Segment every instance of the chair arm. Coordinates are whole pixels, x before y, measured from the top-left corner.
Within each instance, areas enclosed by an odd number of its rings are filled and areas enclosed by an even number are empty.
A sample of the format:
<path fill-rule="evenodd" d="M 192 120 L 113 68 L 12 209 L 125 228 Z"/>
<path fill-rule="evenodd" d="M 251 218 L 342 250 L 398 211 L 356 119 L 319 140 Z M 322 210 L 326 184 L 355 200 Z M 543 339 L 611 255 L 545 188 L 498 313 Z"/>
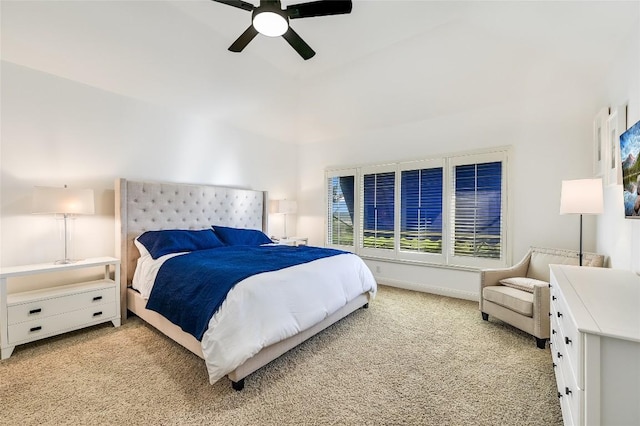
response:
<path fill-rule="evenodd" d="M 506 278 L 517 277 L 525 277 L 528 269 L 530 256 L 528 256 L 519 263 L 511 267 L 507 268 L 485 269 L 480 271 L 481 292 L 484 287 L 491 286 L 500 285 L 499 281 Z"/>
<path fill-rule="evenodd" d="M 548 283 L 540 282 L 542 283 L 534 284 L 533 290 L 533 300 L 534 336 L 541 338 L 548 338 L 549 336 L 550 321 L 549 317 L 550 309 L 550 291 Z"/>

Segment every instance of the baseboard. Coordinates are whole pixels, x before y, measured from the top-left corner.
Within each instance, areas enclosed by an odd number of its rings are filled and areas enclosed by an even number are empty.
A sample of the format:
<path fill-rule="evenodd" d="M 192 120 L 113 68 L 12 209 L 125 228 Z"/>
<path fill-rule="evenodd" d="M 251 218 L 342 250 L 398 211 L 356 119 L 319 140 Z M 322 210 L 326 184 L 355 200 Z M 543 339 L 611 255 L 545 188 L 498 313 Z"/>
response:
<path fill-rule="evenodd" d="M 409 282 L 381 277 L 375 277 L 377 282 L 382 285 L 400 288 L 445 296 L 473 301 L 479 301 L 479 294 L 477 293 L 454 289 L 441 287 L 420 283 Z"/>

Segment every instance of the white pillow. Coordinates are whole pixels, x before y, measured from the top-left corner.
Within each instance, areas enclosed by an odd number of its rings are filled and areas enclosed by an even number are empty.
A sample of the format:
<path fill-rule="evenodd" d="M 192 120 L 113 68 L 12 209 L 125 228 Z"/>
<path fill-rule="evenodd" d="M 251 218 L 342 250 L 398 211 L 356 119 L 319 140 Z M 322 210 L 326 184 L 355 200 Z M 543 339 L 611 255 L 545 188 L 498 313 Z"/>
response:
<path fill-rule="evenodd" d="M 140 257 L 138 258 L 132 281 L 132 287 L 142 293 L 141 289 L 144 285 L 144 282 L 149 274 L 149 269 L 153 260 L 150 254 L 146 248 L 137 239 L 134 239 L 134 244 L 140 253 Z"/>
<path fill-rule="evenodd" d="M 548 286 L 547 282 L 539 280 L 533 278 L 523 277 L 514 277 L 510 278 L 507 278 L 499 281 L 501 284 L 524 291 L 531 293 L 535 292 L 534 291 L 534 286 L 541 285 Z"/>
<path fill-rule="evenodd" d="M 154 260 L 146 248 L 135 238 L 134 243 L 140 252 L 140 257 L 137 262 L 132 281 L 132 287 L 142 295 L 144 299 L 148 299 L 155 282 L 155 279 L 160 268 L 165 261 L 175 256 L 187 253 L 188 252 L 172 253 L 160 257 Z"/>

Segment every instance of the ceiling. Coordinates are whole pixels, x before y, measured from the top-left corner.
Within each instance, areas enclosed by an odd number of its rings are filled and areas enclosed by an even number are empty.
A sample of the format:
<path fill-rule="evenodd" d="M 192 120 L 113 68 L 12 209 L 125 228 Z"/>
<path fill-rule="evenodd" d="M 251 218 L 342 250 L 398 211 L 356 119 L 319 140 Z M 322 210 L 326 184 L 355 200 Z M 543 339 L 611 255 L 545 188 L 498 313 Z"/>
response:
<path fill-rule="evenodd" d="M 208 0 L 158 1 L 151 0 L 19 1 L 3 0 L 0 4 L 3 60 L 144 102 L 218 120 L 277 141 L 317 141 L 360 127 L 414 120 L 484 103 L 488 98 L 499 99 L 529 90 L 552 90 L 556 83 L 591 86 L 602 78 L 621 43 L 639 33 L 640 1 L 443 1 L 355 0 L 351 14 L 293 20 L 290 25 L 316 52 L 316 56 L 305 62 L 282 38 L 256 37 L 241 54 L 229 52 L 227 47 L 249 26 L 251 13 Z M 398 105 L 390 112 L 380 115 L 381 103 Z M 300 2 L 282 0 L 283 6 Z"/>

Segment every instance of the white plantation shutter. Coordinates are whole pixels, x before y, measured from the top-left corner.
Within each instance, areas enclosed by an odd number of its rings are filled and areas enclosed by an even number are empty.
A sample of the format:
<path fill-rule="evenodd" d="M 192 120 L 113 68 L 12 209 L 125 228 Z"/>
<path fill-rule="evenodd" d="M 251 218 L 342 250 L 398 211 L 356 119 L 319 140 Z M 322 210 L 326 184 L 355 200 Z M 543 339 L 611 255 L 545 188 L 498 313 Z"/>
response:
<path fill-rule="evenodd" d="M 371 249 L 370 253 L 377 251 L 395 251 L 395 245 L 395 166 L 382 166 L 363 169 L 362 173 L 361 220 L 362 225 L 361 232 L 361 246 L 365 251 Z"/>
<path fill-rule="evenodd" d="M 498 153 L 452 159 L 450 172 L 451 184 L 450 220 L 451 226 L 449 244 L 450 263 L 471 266 L 502 266 L 505 262 L 504 248 L 506 243 L 504 221 L 506 188 L 505 175 L 505 156 Z"/>
<path fill-rule="evenodd" d="M 504 147 L 483 151 L 419 160 L 326 171 L 326 245 L 354 251 L 364 257 L 466 268 L 481 268 L 504 267 L 510 262 L 507 233 L 509 216 L 507 212 L 507 181 L 509 148 Z"/>
<path fill-rule="evenodd" d="M 400 164 L 400 186 L 399 257 L 408 259 L 423 260 L 438 263 L 442 261 L 443 235 L 443 199 L 444 181 L 443 177 L 444 169 L 442 160 L 431 160 Z"/>
<path fill-rule="evenodd" d="M 340 247 L 346 249 L 353 250 L 355 246 L 356 224 L 355 216 L 357 215 L 356 205 L 357 195 L 355 186 L 356 180 L 356 174 L 354 169 L 327 172 L 326 177 L 327 223 L 327 228 L 326 241 L 327 245 Z"/>

